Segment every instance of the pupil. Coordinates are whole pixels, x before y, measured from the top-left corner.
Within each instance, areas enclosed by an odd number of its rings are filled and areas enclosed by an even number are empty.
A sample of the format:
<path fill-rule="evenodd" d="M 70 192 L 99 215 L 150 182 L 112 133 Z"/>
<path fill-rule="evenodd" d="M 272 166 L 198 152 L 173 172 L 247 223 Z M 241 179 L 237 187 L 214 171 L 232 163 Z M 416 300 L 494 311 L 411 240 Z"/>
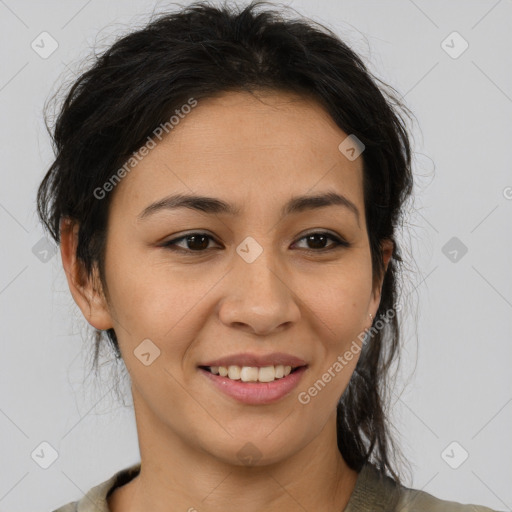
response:
<path fill-rule="evenodd" d="M 318 238 L 320 238 L 325 242 L 326 238 L 325 235 L 319 234 L 313 234 L 308 236 L 308 241 L 311 242 L 313 241 L 313 244 L 314 248 L 323 248 L 325 247 L 325 243 L 319 243 L 321 244 L 316 246 L 315 245 L 315 240 Z"/>
<path fill-rule="evenodd" d="M 200 236 L 193 235 L 189 235 L 187 238 L 187 244 L 189 248 L 194 250 L 197 249 L 203 249 L 207 248 L 208 244 L 208 237 L 204 235 L 198 235 Z M 192 246 L 196 243 L 198 239 L 202 239 L 204 243 L 199 246 L 201 247 L 195 247 L 195 248 L 190 246 L 192 243 Z"/>

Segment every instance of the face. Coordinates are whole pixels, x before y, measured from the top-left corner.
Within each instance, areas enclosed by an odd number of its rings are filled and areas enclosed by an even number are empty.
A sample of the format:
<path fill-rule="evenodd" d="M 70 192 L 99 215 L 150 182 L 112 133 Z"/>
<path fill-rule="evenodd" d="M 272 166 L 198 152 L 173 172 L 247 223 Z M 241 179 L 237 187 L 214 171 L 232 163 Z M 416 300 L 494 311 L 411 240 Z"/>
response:
<path fill-rule="evenodd" d="M 371 258 L 364 210 L 362 156 L 350 161 L 337 148 L 347 136 L 317 103 L 296 96 L 277 92 L 258 95 L 260 100 L 247 93 L 231 93 L 202 101 L 124 177 L 114 190 L 109 216 L 105 269 L 110 302 L 95 301 L 92 308 L 81 307 L 89 322 L 99 329 L 114 327 L 131 380 L 136 406 L 150 426 L 221 460 L 240 465 L 240 454 L 251 442 L 265 462 L 280 461 L 315 439 L 335 413 L 337 402 L 347 386 L 360 354 L 356 353 L 341 366 L 339 359 L 371 324 L 369 313 L 375 316 L 380 298 L 379 287 L 373 290 Z M 177 194 L 210 197 L 218 202 L 196 207 L 149 206 Z M 276 379 L 268 383 L 234 381 L 236 367 L 225 377 L 212 374 L 205 366 L 253 366 L 257 370 L 244 370 L 246 378 Z M 329 194 L 342 197 L 336 201 L 296 202 L 286 211 L 293 199 Z M 307 391 L 330 369 L 331 378 L 312 393 Z M 279 366 L 301 367 L 281 378 Z M 236 214 L 219 207 L 220 202 L 230 205 Z M 75 300 L 82 306 L 82 299 L 74 292 Z M 389 260 L 390 247 L 384 251 Z"/>

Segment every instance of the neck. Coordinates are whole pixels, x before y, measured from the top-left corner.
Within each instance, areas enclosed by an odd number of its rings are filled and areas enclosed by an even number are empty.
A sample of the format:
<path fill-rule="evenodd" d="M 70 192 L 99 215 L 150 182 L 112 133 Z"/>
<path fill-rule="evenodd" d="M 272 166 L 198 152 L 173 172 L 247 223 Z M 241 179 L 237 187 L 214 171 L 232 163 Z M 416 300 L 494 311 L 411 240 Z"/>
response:
<path fill-rule="evenodd" d="M 318 512 L 344 511 L 356 484 L 358 473 L 347 466 L 337 448 L 336 427 L 336 416 L 335 411 L 318 436 L 310 443 L 286 459 L 269 465 L 247 466 L 221 461 L 195 446 L 185 444 L 178 435 L 160 424 L 146 421 L 137 423 L 141 456 L 141 471 L 136 478 L 113 492 L 108 501 L 111 512 L 141 512 L 148 509 L 157 512 L 168 512 L 172 510 L 222 512 L 233 510 L 243 510 L 247 512 L 281 512 L 285 510 L 314 510 Z M 146 420 L 148 411 L 144 411 Z"/>

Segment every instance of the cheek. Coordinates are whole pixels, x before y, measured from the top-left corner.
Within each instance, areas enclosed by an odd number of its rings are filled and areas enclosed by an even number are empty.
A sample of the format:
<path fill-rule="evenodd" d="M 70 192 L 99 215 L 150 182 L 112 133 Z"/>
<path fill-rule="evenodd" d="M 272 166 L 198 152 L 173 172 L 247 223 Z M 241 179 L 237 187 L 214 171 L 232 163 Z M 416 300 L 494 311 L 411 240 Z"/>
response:
<path fill-rule="evenodd" d="M 214 291 L 226 269 L 218 272 L 211 267 L 189 264 L 173 262 L 171 258 L 164 259 L 158 249 L 139 248 L 118 236 L 117 240 L 113 236 L 107 253 L 106 268 L 110 293 L 114 308 L 115 321 L 121 326 L 120 338 L 129 338 L 132 349 L 144 339 L 152 339 L 163 351 L 172 338 L 173 353 L 178 355 L 187 348 L 180 349 L 180 340 L 194 339 L 196 330 L 206 323 L 215 309 L 211 301 L 221 299 Z M 358 334 L 365 324 L 371 289 L 371 262 L 367 248 L 355 249 L 336 261 L 312 264 L 300 269 L 291 267 L 284 286 L 289 288 L 290 300 L 295 300 L 303 312 L 302 317 L 312 324 L 326 351 L 340 350 Z M 125 246 L 124 250 L 116 249 Z"/>
<path fill-rule="evenodd" d="M 368 305 L 371 298 L 371 268 L 359 263 L 366 260 L 361 259 L 327 274 L 322 278 L 316 275 L 314 293 L 310 292 L 308 298 L 304 297 L 312 312 L 313 328 L 317 342 L 315 353 L 316 363 L 313 367 L 305 389 L 305 398 L 315 400 L 319 416 L 327 417 L 347 387 L 359 359 L 365 329 L 368 324 Z"/>
<path fill-rule="evenodd" d="M 308 279 L 309 284 L 305 284 L 302 288 L 302 297 L 316 317 L 323 330 L 327 336 L 337 348 L 342 348 L 344 342 L 358 334 L 367 325 L 368 307 L 371 297 L 371 269 L 360 264 L 336 268 Z"/>
<path fill-rule="evenodd" d="M 126 252 L 111 258 L 105 268 L 109 279 L 109 290 L 114 309 L 113 314 L 120 345 L 124 345 L 126 353 L 132 352 L 144 339 L 151 339 L 169 362 L 170 358 L 165 354 L 172 347 L 172 359 L 179 360 L 181 355 L 186 351 L 189 340 L 193 339 L 206 320 L 205 300 L 218 281 L 218 276 L 210 272 L 193 273 L 188 265 L 173 265 L 168 262 L 154 261 L 146 255 Z"/>

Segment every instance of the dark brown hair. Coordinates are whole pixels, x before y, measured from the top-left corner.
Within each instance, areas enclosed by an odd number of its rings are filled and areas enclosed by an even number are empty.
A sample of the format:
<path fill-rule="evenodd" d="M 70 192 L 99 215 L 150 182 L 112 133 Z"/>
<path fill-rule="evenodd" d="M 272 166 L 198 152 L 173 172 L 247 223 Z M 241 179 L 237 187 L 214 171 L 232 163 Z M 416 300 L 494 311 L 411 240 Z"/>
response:
<path fill-rule="evenodd" d="M 306 19 L 288 19 L 278 11 L 260 8 L 265 2 L 254 2 L 242 8 L 197 2 L 175 12 L 160 15 L 145 26 L 119 39 L 74 81 L 61 106 L 53 131 L 47 126 L 53 141 L 56 157 L 39 187 L 37 201 L 39 217 L 56 242 L 60 243 L 59 221 L 66 216 L 79 224 L 77 255 L 88 277 L 96 265 L 107 295 L 104 267 L 106 229 L 111 193 L 100 201 L 94 194 L 123 164 L 172 113 L 192 97 L 199 101 L 223 92 L 268 90 L 293 92 L 315 98 L 345 133 L 354 135 L 366 146 L 363 153 L 365 210 L 375 283 L 384 273 L 380 243 L 385 239 L 394 240 L 394 251 L 384 278 L 380 306 L 373 324 L 388 311 L 397 309 L 399 276 L 403 262 L 394 234 L 403 216 L 405 203 L 412 191 L 411 152 L 408 132 L 399 108 L 408 115 L 408 110 L 384 83 L 370 73 L 360 58 L 328 28 Z M 391 460 L 400 454 L 390 433 L 385 397 L 387 372 L 399 353 L 399 323 L 396 314 L 364 344 L 357 366 L 337 409 L 338 447 L 348 465 L 359 472 L 367 460 L 397 481 L 402 481 Z M 105 335 L 117 357 L 121 357 L 115 331 L 109 328 Z M 96 365 L 103 332 L 96 331 L 94 361 Z"/>

